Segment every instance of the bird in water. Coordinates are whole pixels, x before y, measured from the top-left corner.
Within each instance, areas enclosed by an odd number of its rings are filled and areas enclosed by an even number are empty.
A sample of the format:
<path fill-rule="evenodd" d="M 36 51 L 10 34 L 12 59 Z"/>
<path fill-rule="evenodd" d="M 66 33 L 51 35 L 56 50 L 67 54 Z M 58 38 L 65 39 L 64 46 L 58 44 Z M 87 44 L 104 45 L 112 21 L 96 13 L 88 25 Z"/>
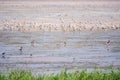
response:
<path fill-rule="evenodd" d="M 72 62 L 73 64 L 75 61 L 75 57 L 73 57 Z"/>
<path fill-rule="evenodd" d="M 19 50 L 20 52 L 21 55 L 23 50 L 23 49 L 22 45 Z"/>
<path fill-rule="evenodd" d="M 112 43 L 111 42 L 109 39 L 106 43 L 107 47 L 107 51 L 109 51 L 110 46 L 108 46 Z"/>
<path fill-rule="evenodd" d="M 30 54 L 30 57 L 32 57 L 32 54 Z"/>
<path fill-rule="evenodd" d="M 5 54 L 7 53 L 3 52 L 2 54 L 2 58 L 5 58 Z"/>
<path fill-rule="evenodd" d="M 22 45 L 19 50 L 22 51 L 23 49 Z"/>
<path fill-rule="evenodd" d="M 66 42 L 64 42 L 64 48 L 66 46 Z"/>
<path fill-rule="evenodd" d="M 31 46 L 33 46 L 34 48 L 35 40 L 32 40 L 31 42 Z"/>
<path fill-rule="evenodd" d="M 109 40 L 105 43 L 108 45 L 110 45 L 111 41 Z"/>

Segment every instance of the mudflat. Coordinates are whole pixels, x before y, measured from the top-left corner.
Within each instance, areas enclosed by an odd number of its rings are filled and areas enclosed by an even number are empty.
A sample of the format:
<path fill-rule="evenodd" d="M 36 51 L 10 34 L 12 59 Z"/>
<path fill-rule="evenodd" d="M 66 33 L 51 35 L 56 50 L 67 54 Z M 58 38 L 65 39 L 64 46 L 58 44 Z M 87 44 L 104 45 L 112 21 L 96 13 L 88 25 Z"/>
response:
<path fill-rule="evenodd" d="M 68 0 L 61 0 L 63 1 L 55 0 L 44 0 L 46 1 L 40 0 L 21 1 L 13 0 L 8 1 L 10 0 L 5 1 L 3 0 L 1 1 L 0 2 L 0 30 L 9 31 L 31 32 L 64 32 L 89 31 L 93 31 L 98 30 L 96 31 L 115 29 L 120 29 L 120 1 L 118 0 L 74 0 L 76 1 Z"/>

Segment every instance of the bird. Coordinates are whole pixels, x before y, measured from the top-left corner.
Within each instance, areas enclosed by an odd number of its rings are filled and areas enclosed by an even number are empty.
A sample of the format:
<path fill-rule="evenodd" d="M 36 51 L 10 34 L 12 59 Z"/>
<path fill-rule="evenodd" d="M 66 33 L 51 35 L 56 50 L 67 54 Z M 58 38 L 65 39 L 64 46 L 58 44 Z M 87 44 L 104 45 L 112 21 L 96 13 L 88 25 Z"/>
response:
<path fill-rule="evenodd" d="M 108 45 L 110 45 L 111 41 L 109 40 L 105 43 Z"/>
<path fill-rule="evenodd" d="M 7 53 L 3 52 L 2 54 L 2 58 L 5 58 L 5 54 Z"/>
<path fill-rule="evenodd" d="M 109 51 L 111 41 L 109 39 L 106 43 L 107 47 L 107 51 Z"/>
<path fill-rule="evenodd" d="M 66 46 L 66 42 L 64 42 L 64 48 Z"/>
<path fill-rule="evenodd" d="M 75 57 L 73 57 L 72 62 L 72 63 L 75 62 Z"/>
<path fill-rule="evenodd" d="M 22 45 L 19 50 L 20 52 L 21 55 L 23 50 L 23 49 Z"/>
<path fill-rule="evenodd" d="M 35 40 L 32 40 L 31 42 L 31 46 L 35 47 L 34 46 Z"/>
<path fill-rule="evenodd" d="M 2 55 L 5 55 L 7 53 L 3 52 Z"/>
<path fill-rule="evenodd" d="M 23 49 L 22 45 L 19 50 L 22 51 Z"/>
<path fill-rule="evenodd" d="M 32 54 L 29 55 L 32 57 Z"/>

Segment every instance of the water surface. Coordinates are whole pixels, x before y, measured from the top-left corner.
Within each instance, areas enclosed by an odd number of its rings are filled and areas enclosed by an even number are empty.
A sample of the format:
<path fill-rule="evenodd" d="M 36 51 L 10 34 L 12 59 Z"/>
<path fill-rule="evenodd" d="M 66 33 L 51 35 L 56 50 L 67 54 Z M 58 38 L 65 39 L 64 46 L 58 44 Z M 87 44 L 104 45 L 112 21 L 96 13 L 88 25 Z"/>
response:
<path fill-rule="evenodd" d="M 84 68 L 90 69 L 95 68 L 95 67 L 103 69 L 112 65 L 112 66 L 116 67 L 120 67 L 120 32 L 118 31 L 95 32 L 72 32 L 60 33 L 62 32 L 56 33 L 41 33 L 37 32 L 31 33 L 8 32 L 2 32 L 1 30 L 0 35 L 0 61 L 0 71 L 5 72 L 9 70 L 22 69 L 32 70 L 34 72 L 42 73 L 57 72 L 62 70 L 66 68 L 66 69 L 70 70 L 77 69 L 86 69 Z M 109 45 L 105 43 L 109 40 L 110 40 L 110 44 Z M 2 53 L 5 52 L 5 58 L 3 58 Z M 23 49 L 22 51 L 19 50 L 22 45 Z M 33 41 L 34 39 L 34 43 L 30 43 Z"/>

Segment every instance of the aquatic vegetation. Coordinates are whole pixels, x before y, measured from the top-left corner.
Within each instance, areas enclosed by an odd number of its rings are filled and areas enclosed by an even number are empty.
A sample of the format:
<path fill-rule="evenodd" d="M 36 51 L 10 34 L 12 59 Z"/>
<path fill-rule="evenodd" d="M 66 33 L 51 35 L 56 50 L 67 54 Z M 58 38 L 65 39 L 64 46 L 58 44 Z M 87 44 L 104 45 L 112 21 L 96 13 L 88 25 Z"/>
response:
<path fill-rule="evenodd" d="M 120 80 L 120 69 L 116 70 L 111 70 L 108 72 L 98 71 L 96 70 L 92 72 L 87 72 L 87 70 L 78 71 L 72 72 L 71 73 L 66 71 L 67 70 L 62 71 L 58 74 L 51 74 L 47 75 L 46 73 L 46 75 L 42 75 L 36 76 L 34 74 L 34 77 L 30 71 L 19 70 L 13 71 L 12 71 L 6 75 L 1 73 L 0 76 L 0 80 Z"/>

